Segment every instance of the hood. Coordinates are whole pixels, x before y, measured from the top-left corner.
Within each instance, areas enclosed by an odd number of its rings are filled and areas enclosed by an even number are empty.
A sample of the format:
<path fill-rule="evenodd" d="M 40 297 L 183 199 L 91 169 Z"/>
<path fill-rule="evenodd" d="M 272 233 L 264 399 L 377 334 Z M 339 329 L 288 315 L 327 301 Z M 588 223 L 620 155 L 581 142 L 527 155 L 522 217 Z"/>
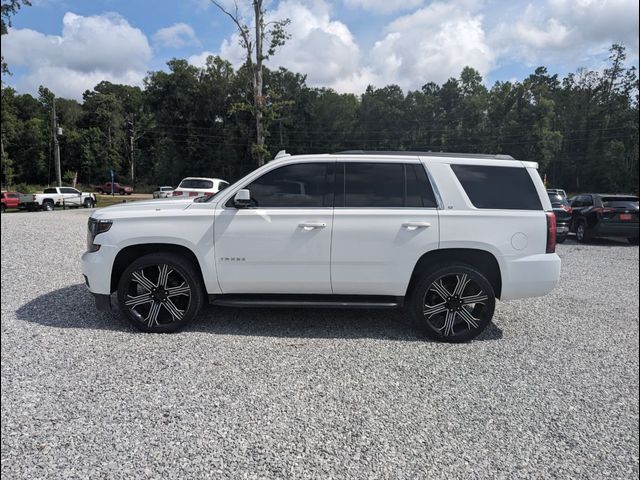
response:
<path fill-rule="evenodd" d="M 184 210 L 193 204 L 193 198 L 185 199 L 157 199 L 140 201 L 124 202 L 120 204 L 113 205 L 96 210 L 91 217 L 95 218 L 110 218 L 148 216 L 155 214 L 158 212 L 170 210 Z"/>

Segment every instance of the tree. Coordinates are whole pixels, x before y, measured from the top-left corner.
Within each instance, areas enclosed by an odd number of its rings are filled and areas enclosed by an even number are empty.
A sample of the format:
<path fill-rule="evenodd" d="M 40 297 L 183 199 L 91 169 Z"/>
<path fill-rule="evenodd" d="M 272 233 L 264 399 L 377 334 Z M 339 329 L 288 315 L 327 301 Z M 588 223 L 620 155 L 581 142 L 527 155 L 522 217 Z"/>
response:
<path fill-rule="evenodd" d="M 254 18 L 253 31 L 242 19 L 236 2 L 234 12 L 227 11 L 217 0 L 211 0 L 213 4 L 232 20 L 237 29 L 240 44 L 245 51 L 246 65 L 250 72 L 253 86 L 253 104 L 247 103 L 241 103 L 234 106 L 238 110 L 249 110 L 255 118 L 256 142 L 251 150 L 259 166 L 264 165 L 264 159 L 268 151 L 265 146 L 265 140 L 267 129 L 264 117 L 272 115 L 274 107 L 279 109 L 280 105 L 269 104 L 263 93 L 263 62 L 273 55 L 278 47 L 282 46 L 288 38 L 285 28 L 291 21 L 287 19 L 265 22 L 265 10 L 263 6 L 263 0 L 252 0 Z M 265 54 L 264 47 L 266 41 L 269 45 Z"/>

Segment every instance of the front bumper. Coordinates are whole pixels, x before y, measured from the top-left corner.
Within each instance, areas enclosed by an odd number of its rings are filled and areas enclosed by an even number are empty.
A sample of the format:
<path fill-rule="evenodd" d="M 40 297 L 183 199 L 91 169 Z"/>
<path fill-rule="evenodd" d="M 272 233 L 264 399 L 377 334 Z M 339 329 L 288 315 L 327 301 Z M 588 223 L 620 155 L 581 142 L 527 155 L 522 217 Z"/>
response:
<path fill-rule="evenodd" d="M 99 250 L 94 252 L 86 252 L 81 256 L 82 268 L 82 272 L 85 278 L 85 281 L 91 293 L 101 295 L 111 295 L 111 274 L 115 258 L 118 252 L 116 248 L 108 245 L 101 245 Z"/>

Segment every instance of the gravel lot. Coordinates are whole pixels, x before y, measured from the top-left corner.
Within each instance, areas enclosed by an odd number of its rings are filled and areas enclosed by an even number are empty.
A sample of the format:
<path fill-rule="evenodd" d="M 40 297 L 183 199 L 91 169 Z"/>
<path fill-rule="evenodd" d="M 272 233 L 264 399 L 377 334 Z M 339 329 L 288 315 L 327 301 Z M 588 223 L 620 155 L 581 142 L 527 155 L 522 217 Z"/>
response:
<path fill-rule="evenodd" d="M 117 318 L 97 311 L 80 278 L 80 257 L 85 245 L 86 210 L 48 213 L 21 213 L 2 216 L 2 406 L 2 476 L 8 478 L 447 478 L 639 478 L 638 248 L 610 240 L 584 246 L 569 241 L 558 248 L 563 264 L 562 285 L 547 298 L 500 303 L 492 325 L 479 340 L 460 346 L 421 341 L 404 325 L 402 313 L 384 311 L 242 310 L 209 307 L 189 330 L 175 335 L 140 334 Z"/>

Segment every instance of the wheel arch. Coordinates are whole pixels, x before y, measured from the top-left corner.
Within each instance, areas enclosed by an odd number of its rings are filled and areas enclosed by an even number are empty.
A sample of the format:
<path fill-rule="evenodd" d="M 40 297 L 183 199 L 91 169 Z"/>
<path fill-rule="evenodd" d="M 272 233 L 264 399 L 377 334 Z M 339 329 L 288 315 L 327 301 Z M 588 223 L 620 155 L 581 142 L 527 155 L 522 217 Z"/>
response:
<path fill-rule="evenodd" d="M 489 282 L 493 287 L 496 298 L 500 298 L 502 289 L 502 277 L 500 267 L 498 261 L 494 255 L 486 250 L 466 248 L 449 248 L 445 249 L 433 250 L 422 255 L 417 261 L 412 273 L 406 293 L 407 297 L 422 274 L 437 265 L 451 262 L 467 264 L 477 269 L 484 274 Z"/>
<path fill-rule="evenodd" d="M 206 296 L 206 289 L 201 267 L 199 262 L 194 252 L 190 249 L 182 245 L 165 243 L 146 243 L 141 244 L 130 245 L 119 251 L 115 258 L 112 266 L 110 282 L 110 291 L 113 292 L 117 290 L 120 278 L 128 266 L 137 259 L 145 255 L 153 253 L 167 253 L 180 255 L 188 259 L 196 269 L 203 292 Z"/>

